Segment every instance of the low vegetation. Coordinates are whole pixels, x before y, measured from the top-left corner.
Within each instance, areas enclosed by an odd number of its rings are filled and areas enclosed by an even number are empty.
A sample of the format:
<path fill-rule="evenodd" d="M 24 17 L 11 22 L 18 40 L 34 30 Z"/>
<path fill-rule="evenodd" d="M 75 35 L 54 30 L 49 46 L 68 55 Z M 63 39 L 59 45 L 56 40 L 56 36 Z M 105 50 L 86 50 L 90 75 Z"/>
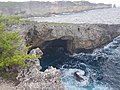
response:
<path fill-rule="evenodd" d="M 28 22 L 30 22 L 30 20 L 20 20 L 21 17 L 19 16 L 3 16 L 1 13 L 0 18 L 0 23 L 3 23 L 7 25 L 8 26 L 9 25 L 10 26 L 16 24 L 24 24 Z"/>
<path fill-rule="evenodd" d="M 0 16 L 0 71 L 2 72 L 7 68 L 12 68 L 14 66 L 20 66 L 24 67 L 25 66 L 29 66 L 23 62 L 26 60 L 28 60 L 33 58 L 37 58 L 39 56 L 30 56 L 29 54 L 25 53 L 28 48 L 23 48 L 21 49 L 22 44 L 21 39 L 20 35 L 19 37 L 19 32 L 8 32 L 6 28 L 7 28 L 7 26 L 15 24 L 19 24 L 27 22 L 25 21 L 18 20 L 20 19 L 20 17 L 14 16 L 8 17 L 4 16 Z M 9 76 L 9 73 L 1 73 L 0 76 L 1 74 L 4 78 L 5 77 Z"/>

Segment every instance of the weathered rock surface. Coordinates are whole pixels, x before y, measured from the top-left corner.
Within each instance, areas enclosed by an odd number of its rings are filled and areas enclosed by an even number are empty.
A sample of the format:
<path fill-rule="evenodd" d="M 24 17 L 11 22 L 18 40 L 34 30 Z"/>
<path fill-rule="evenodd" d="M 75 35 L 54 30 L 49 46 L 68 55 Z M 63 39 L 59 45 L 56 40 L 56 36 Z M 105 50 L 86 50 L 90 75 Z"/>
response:
<path fill-rule="evenodd" d="M 17 77 L 19 78 L 19 76 L 21 77 L 20 80 L 21 80 L 19 85 L 15 87 L 18 89 L 16 90 L 57 90 L 55 89 L 60 90 L 64 90 L 64 87 L 62 83 L 60 78 L 60 74 L 59 70 L 56 69 L 52 67 L 51 68 L 44 71 L 45 72 L 40 72 L 37 68 L 33 67 L 29 68 L 29 70 L 25 69 L 24 72 L 20 73 L 21 74 Z"/>
<path fill-rule="evenodd" d="M 106 44 L 110 42 L 112 40 L 119 35 L 120 35 L 120 26 L 119 24 L 115 25 L 103 24 L 65 24 L 47 23 L 30 23 L 25 25 L 17 27 L 16 30 L 18 30 L 24 33 L 24 37 L 26 42 L 26 45 L 32 45 L 32 48 L 39 47 L 41 48 L 44 53 L 49 52 L 54 49 L 62 49 L 66 51 L 71 53 L 85 51 L 93 50 L 95 48 L 101 47 Z"/>
<path fill-rule="evenodd" d="M 44 71 L 45 72 L 40 71 L 40 68 L 39 59 L 33 59 L 29 60 L 29 62 L 26 62 L 32 65 L 29 67 L 25 67 L 25 68 L 21 70 L 20 68 L 19 73 L 17 77 L 17 81 L 18 79 L 19 81 L 17 86 L 14 86 L 14 84 L 9 82 L 7 84 L 5 80 L 2 80 L 0 77 L 0 90 L 64 90 L 64 87 L 60 78 L 60 71 L 55 68 L 51 67 L 50 67 Z M 39 48 L 35 48 L 37 49 L 34 49 L 30 51 L 30 55 L 41 55 L 43 54 Z"/>
<path fill-rule="evenodd" d="M 41 50 L 40 52 L 39 48 L 35 49 L 33 48 L 40 47 L 44 53 L 53 53 L 52 50 L 56 50 L 57 49 L 61 50 L 61 49 L 71 53 L 78 52 L 85 49 L 88 50 L 103 46 L 105 44 L 106 44 L 119 35 L 120 35 L 120 26 L 119 24 L 115 25 L 101 24 L 67 24 L 61 23 L 63 24 L 51 23 L 45 23 L 29 22 L 29 23 L 21 25 L 15 25 L 6 29 L 9 31 L 14 30 L 19 31 L 22 38 L 23 42 L 25 42 L 25 46 L 29 45 L 33 45 L 32 46 L 31 50 L 29 50 L 30 55 L 36 55 L 34 54 L 42 55 Z M 43 72 L 39 71 L 39 60 L 37 59 L 33 59 L 29 61 L 32 65 L 32 66 L 21 71 L 20 72 L 17 78 L 20 82 L 18 85 L 19 86 L 14 86 L 11 84 L 7 84 L 1 83 L 0 85 L 4 90 L 10 87 L 12 87 L 8 90 L 64 90 L 64 87 L 61 80 L 60 79 L 60 74 L 59 70 L 55 69 L 56 68 L 51 67 Z M 6 88 L 5 86 L 6 84 Z"/>
<path fill-rule="evenodd" d="M 87 1 L 78 1 L 74 2 L 66 1 L 50 2 L 41 2 L 35 1 L 32 1 L 28 2 L 0 2 L 0 13 L 2 13 L 6 15 L 18 15 L 24 17 L 40 16 L 47 16 L 51 14 L 67 13 L 76 12 L 77 12 L 88 10 L 95 9 L 107 8 L 111 8 L 113 6 L 110 4 L 105 4 L 101 3 L 99 4 L 91 3 Z"/>
<path fill-rule="evenodd" d="M 40 71 L 40 68 L 39 59 L 32 59 L 28 62 L 31 64 L 32 64 L 28 69 L 28 67 L 24 69 L 24 70 L 20 72 L 17 78 L 20 82 L 20 83 L 16 88 L 19 90 L 57 90 L 55 89 L 60 90 L 64 90 L 64 87 L 62 83 L 60 78 L 60 74 L 59 70 L 58 70 L 55 68 L 51 67 L 43 72 Z M 30 51 L 31 56 L 32 55 L 41 55 L 43 54 L 39 48 L 37 48 Z"/>
<path fill-rule="evenodd" d="M 25 45 L 32 45 L 32 47 L 29 51 L 30 55 L 36 55 L 34 54 L 42 55 L 41 51 L 38 49 L 41 48 L 44 53 L 49 53 L 49 54 L 54 52 L 51 50 L 64 50 L 64 51 L 72 53 L 77 52 L 81 52 L 81 50 L 88 50 L 103 46 L 103 45 L 108 43 L 120 34 L 120 25 L 118 24 L 114 25 L 104 24 L 78 24 L 52 23 L 45 23 L 29 22 L 29 23 L 21 25 L 15 25 L 6 29 L 9 30 L 7 31 L 14 30 L 20 31 L 20 34 L 23 39 L 23 42 L 25 42 Z M 17 78 L 20 82 L 17 86 L 12 87 L 12 85 L 10 90 L 57 90 L 64 90 L 64 87 L 61 80 L 60 79 L 60 71 L 52 67 L 48 69 L 43 72 L 39 71 L 40 67 L 39 66 L 40 63 L 39 63 L 38 59 L 32 60 L 30 60 L 30 63 L 32 63 L 32 66 L 21 71 L 20 72 Z M 6 88 L 10 87 L 10 85 L 9 84 Z M 1 86 L 2 88 L 4 84 L 1 84 Z M 40 47 L 36 49 L 35 50 L 36 47 Z"/>
<path fill-rule="evenodd" d="M 0 90 L 16 90 L 14 85 L 12 84 L 14 83 L 9 83 L 5 80 L 0 77 Z"/>

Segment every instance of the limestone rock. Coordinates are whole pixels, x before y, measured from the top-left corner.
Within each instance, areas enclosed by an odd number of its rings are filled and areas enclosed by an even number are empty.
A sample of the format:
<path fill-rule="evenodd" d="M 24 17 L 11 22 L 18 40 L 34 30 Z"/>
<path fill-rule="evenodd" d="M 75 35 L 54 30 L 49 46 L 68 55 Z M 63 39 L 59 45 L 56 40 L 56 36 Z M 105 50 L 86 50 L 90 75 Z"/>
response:
<path fill-rule="evenodd" d="M 18 80 L 21 82 L 17 85 L 19 86 L 16 86 L 17 90 L 64 90 L 64 87 L 60 78 L 60 71 L 55 68 L 52 67 L 48 69 L 44 72 L 40 71 L 40 64 L 39 59 L 30 59 L 29 63 L 32 65 L 29 67 L 24 68 L 22 71 L 21 70 L 17 77 L 17 81 Z M 30 51 L 30 55 L 41 55 L 43 54 L 41 50 L 39 48 L 35 48 L 37 49 L 34 49 Z"/>
<path fill-rule="evenodd" d="M 50 2 L 43 2 L 35 1 L 31 1 L 29 2 L 19 2 L 21 3 L 17 2 L 0 2 L 0 13 L 7 15 L 18 15 L 24 17 L 42 16 L 48 16 L 52 14 L 66 13 L 77 12 L 88 10 L 95 9 L 110 8 L 113 6 L 110 4 L 98 4 L 92 3 L 85 1 L 74 2 L 66 1 Z"/>
<path fill-rule="evenodd" d="M 60 78 L 60 74 L 59 70 L 58 70 L 54 68 L 47 69 L 45 72 L 41 72 L 37 69 L 34 68 L 30 69 L 30 71 L 29 71 L 25 73 L 24 72 L 24 77 L 20 83 L 17 87 L 17 90 L 64 90 L 64 87 L 62 83 Z"/>
<path fill-rule="evenodd" d="M 31 29 L 28 28 L 26 33 L 27 33 L 25 37 L 27 46 L 28 45 L 32 45 L 33 49 L 35 47 L 40 47 L 42 51 L 46 53 L 47 52 L 51 52 L 49 51 L 55 52 L 52 50 L 56 50 L 60 48 L 61 48 L 66 51 L 72 53 L 76 52 L 75 53 L 83 51 L 89 51 L 99 47 L 101 47 L 106 44 L 110 42 L 113 38 L 117 37 L 120 33 L 120 26 L 119 24 L 115 25 L 103 24 L 50 24 L 38 23 L 40 24 L 35 24 L 36 28 L 34 28 L 34 23 L 32 28 L 31 26 Z"/>
<path fill-rule="evenodd" d="M 32 63 L 35 68 L 36 65 L 36 67 L 39 71 L 42 67 L 41 68 L 39 59 L 31 59 L 29 60 L 30 64 Z M 42 56 L 43 54 L 43 52 L 38 48 L 34 49 L 32 49 L 29 54 L 33 56 L 38 55 L 38 56 Z"/>
<path fill-rule="evenodd" d="M 37 49 L 34 49 L 30 51 L 30 55 L 37 55 L 42 56 L 43 54 L 43 53 L 39 48 L 35 48 Z"/>

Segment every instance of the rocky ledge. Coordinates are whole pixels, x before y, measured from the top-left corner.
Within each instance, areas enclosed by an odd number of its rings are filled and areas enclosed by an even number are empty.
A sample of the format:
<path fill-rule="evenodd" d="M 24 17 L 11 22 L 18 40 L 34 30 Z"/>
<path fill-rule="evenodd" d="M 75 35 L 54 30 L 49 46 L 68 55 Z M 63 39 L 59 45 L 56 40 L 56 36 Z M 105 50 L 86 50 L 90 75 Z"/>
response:
<path fill-rule="evenodd" d="M 17 81 L 13 83 L 14 82 L 8 82 L 1 78 L 0 79 L 0 90 L 64 90 L 64 87 L 61 80 L 60 75 L 60 71 L 55 68 L 52 67 L 52 66 L 45 70 L 44 72 L 40 71 L 41 67 L 40 69 L 39 59 L 30 59 L 29 62 L 26 62 L 32 65 L 31 66 L 23 68 L 17 71 L 19 72 L 17 78 L 16 76 Z M 35 48 L 37 49 L 34 49 L 30 51 L 30 55 L 41 55 L 43 54 L 39 48 Z"/>
<path fill-rule="evenodd" d="M 108 43 L 120 34 L 120 25 L 97 24 L 75 24 L 55 23 L 44 23 L 30 22 L 25 24 L 19 25 L 14 25 L 11 27 L 7 28 L 8 31 L 15 30 L 15 31 L 19 31 L 25 46 L 27 46 L 31 45 L 33 47 L 27 52 L 31 55 L 35 55 L 35 54 L 39 55 L 46 54 L 54 54 L 54 52 L 62 50 L 66 52 L 67 53 L 84 52 L 86 51 L 87 52 L 94 49 L 94 48 L 101 47 L 106 44 Z M 22 70 L 20 68 L 17 78 L 18 81 L 17 86 L 13 86 L 12 84 L 1 83 L 0 86 L 1 87 L 5 90 L 5 89 L 9 88 L 9 90 L 64 90 L 64 86 L 60 78 L 60 71 L 52 67 L 51 67 L 44 71 L 45 72 L 40 71 L 41 67 L 40 66 L 39 59 L 32 59 L 27 63 L 29 63 L 33 64 L 29 67 Z M 43 54 L 42 52 L 43 50 Z M 6 88 L 5 86 L 6 84 Z"/>
<path fill-rule="evenodd" d="M 61 81 L 60 76 L 60 71 L 55 68 L 52 67 L 52 66 L 47 69 L 43 72 L 40 71 L 41 68 L 40 67 L 39 59 L 32 59 L 27 63 L 33 64 L 29 67 L 28 67 L 21 71 L 20 72 L 17 77 L 17 80 L 21 81 L 20 82 L 16 88 L 19 90 L 56 90 L 56 89 L 60 90 L 64 90 L 64 87 Z M 30 55 L 41 55 L 43 54 L 41 50 L 39 48 L 35 48 L 37 49 L 34 49 L 30 51 Z"/>
<path fill-rule="evenodd" d="M 54 52 L 54 50 L 63 50 L 68 53 L 73 53 L 86 52 L 90 51 L 89 52 L 96 48 L 101 47 L 106 44 L 113 40 L 113 38 L 118 37 L 116 36 L 120 35 L 120 25 L 118 24 L 114 25 L 108 24 L 75 24 L 57 23 L 38 23 L 32 22 L 24 25 L 20 25 L 11 27 L 12 29 L 20 31 L 24 38 L 25 43 L 26 41 L 26 46 L 27 46 L 31 45 L 33 49 L 34 48 L 38 47 L 45 53 L 51 53 L 51 51 Z"/>

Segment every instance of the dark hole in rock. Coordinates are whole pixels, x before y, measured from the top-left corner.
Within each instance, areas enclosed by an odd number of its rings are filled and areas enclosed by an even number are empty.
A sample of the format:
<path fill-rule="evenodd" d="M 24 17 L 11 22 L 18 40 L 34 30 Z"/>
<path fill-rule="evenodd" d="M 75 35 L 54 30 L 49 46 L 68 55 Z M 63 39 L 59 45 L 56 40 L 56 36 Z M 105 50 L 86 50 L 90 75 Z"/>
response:
<path fill-rule="evenodd" d="M 57 68 L 59 67 L 56 67 L 59 61 L 59 63 L 64 63 L 64 62 L 66 55 L 71 53 L 70 50 L 71 48 L 72 50 L 70 43 L 70 41 L 66 39 L 63 39 L 59 38 L 61 39 L 50 40 L 52 41 L 47 41 L 42 44 L 43 48 L 42 46 L 41 48 L 44 54 L 43 55 L 41 59 L 40 58 L 41 65 L 43 68 L 44 71 L 47 67 L 48 69 L 48 66 L 53 66 Z"/>

